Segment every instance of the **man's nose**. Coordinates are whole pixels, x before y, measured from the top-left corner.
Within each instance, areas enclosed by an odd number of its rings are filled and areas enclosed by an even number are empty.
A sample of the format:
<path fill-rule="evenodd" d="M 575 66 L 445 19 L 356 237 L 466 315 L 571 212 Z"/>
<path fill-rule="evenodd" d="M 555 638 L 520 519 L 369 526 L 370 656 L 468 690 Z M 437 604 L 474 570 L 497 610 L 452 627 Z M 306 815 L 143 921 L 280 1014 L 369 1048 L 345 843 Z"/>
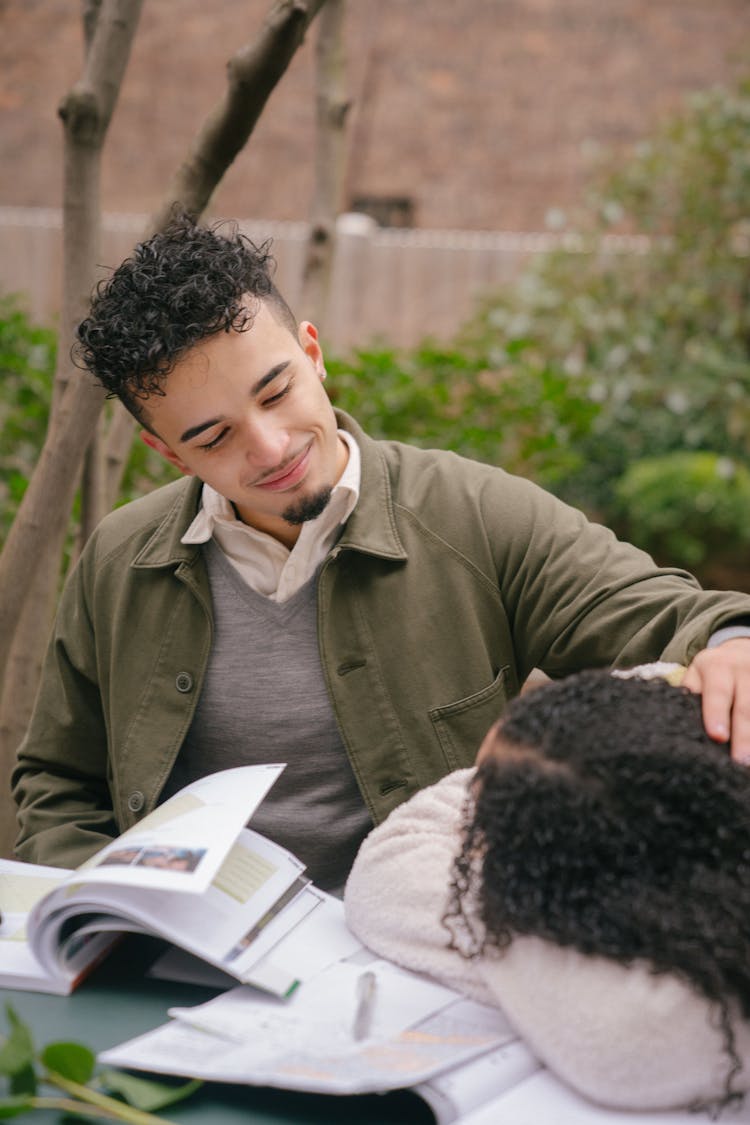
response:
<path fill-rule="evenodd" d="M 267 416 L 265 417 L 248 419 L 247 428 L 247 444 L 246 457 L 251 464 L 261 470 L 272 469 L 281 464 L 290 453 L 290 436 L 287 428 Z"/>

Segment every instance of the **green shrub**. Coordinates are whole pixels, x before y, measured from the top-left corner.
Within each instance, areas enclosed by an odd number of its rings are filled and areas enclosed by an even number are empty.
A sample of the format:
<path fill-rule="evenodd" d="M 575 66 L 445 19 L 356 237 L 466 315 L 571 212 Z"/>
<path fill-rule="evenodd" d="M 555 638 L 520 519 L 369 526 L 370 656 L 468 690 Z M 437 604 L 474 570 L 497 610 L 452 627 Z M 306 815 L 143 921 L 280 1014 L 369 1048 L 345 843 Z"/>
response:
<path fill-rule="evenodd" d="M 567 395 L 594 405 L 589 426 L 578 433 L 578 467 L 550 482 L 563 497 L 609 519 L 616 508 L 617 481 L 637 459 L 680 450 L 721 450 L 738 461 L 746 460 L 750 445 L 750 84 L 742 83 L 736 91 L 714 90 L 693 98 L 686 113 L 668 125 L 592 195 L 580 227 L 586 252 L 557 251 L 528 268 L 520 282 L 488 302 L 465 335 L 467 345 L 488 353 L 524 340 L 527 370 L 517 375 L 539 383 L 550 369 L 568 385 Z M 649 252 L 608 251 L 602 236 L 612 232 L 616 230 L 650 238 Z M 565 392 L 548 404 L 551 411 L 566 411 Z"/>
<path fill-rule="evenodd" d="M 627 469 L 616 485 L 618 514 L 626 528 L 639 528 L 642 546 L 661 562 L 672 562 L 677 559 L 692 569 L 734 554 L 738 545 L 746 550 L 750 545 L 750 469 L 726 456 L 709 452 L 679 452 L 657 457 L 640 459 Z"/>
<path fill-rule="evenodd" d="M 589 428 L 598 408 L 585 394 L 573 394 L 568 380 L 552 367 L 545 367 L 525 360 L 526 341 L 516 339 L 504 349 L 501 363 L 497 347 L 490 357 L 480 347 L 444 348 L 426 342 L 411 352 L 361 350 L 345 361 L 334 359 L 326 362 L 332 377 L 330 391 L 334 404 L 352 413 L 372 436 L 401 440 L 425 447 L 448 448 L 469 457 L 525 473 L 550 486 L 581 468 L 580 441 Z"/>
<path fill-rule="evenodd" d="M 29 476 L 37 460 L 47 426 L 56 353 L 56 336 L 52 330 L 32 325 L 14 298 L 0 298 L 0 542 L 4 541 L 25 490 Z"/>

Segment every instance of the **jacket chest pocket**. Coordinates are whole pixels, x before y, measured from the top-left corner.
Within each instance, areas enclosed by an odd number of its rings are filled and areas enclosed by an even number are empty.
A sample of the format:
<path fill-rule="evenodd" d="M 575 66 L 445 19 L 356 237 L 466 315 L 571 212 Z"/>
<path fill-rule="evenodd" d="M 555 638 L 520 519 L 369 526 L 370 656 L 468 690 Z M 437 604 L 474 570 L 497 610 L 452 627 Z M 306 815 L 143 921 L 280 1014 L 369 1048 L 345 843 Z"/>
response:
<path fill-rule="evenodd" d="M 473 764 L 481 742 L 490 727 L 501 715 L 508 701 L 509 695 L 508 678 L 509 666 L 505 665 L 500 671 L 492 683 L 477 692 L 444 706 L 431 709 L 428 714 L 450 769 L 460 768 Z"/>

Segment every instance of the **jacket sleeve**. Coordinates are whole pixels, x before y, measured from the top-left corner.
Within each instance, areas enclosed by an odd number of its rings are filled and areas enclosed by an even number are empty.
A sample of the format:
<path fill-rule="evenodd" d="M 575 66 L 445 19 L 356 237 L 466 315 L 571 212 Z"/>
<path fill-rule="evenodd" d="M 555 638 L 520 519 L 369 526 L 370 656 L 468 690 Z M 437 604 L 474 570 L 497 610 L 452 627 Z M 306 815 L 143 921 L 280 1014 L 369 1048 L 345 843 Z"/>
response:
<path fill-rule="evenodd" d="M 750 596 L 738 592 L 703 590 L 694 577 L 682 569 L 657 567 L 650 556 L 531 483 L 496 471 L 486 475 L 479 496 L 493 559 L 495 576 L 508 615 L 522 675 L 536 666 L 556 678 L 587 667 L 628 667 L 661 659 L 687 665 L 715 631 L 730 622 L 750 618 Z"/>
<path fill-rule="evenodd" d="M 18 807 L 19 834 L 15 850 L 20 859 L 54 866 L 75 867 L 118 835 L 108 780 L 107 736 L 97 679 L 96 646 L 85 593 L 87 566 L 93 552 L 85 552 L 63 592 L 42 673 L 41 686 L 30 725 L 19 751 L 12 778 L 13 794 Z"/>

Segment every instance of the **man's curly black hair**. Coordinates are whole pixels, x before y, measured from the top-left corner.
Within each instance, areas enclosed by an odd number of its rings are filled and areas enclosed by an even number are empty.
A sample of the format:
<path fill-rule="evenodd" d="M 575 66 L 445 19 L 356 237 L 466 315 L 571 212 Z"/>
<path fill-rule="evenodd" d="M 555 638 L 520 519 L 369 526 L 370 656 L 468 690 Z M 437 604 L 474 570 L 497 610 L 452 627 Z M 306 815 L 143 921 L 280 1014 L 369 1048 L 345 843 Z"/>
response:
<path fill-rule="evenodd" d="M 88 315 L 78 327 L 74 356 L 77 363 L 91 371 L 112 397 L 116 396 L 143 423 L 143 401 L 152 394 L 163 394 L 164 381 L 184 352 L 204 338 L 222 331 L 242 331 L 251 328 L 259 299 L 269 303 L 277 319 L 295 334 L 298 326 L 289 307 L 270 278 L 273 264 L 267 244 L 257 247 L 231 224 L 221 234 L 218 227 L 202 228 L 186 215 L 176 215 L 166 228 L 138 246 L 107 280 L 98 285 Z"/>
<path fill-rule="evenodd" d="M 627 964 L 637 958 L 650 962 L 655 972 L 677 973 L 714 1004 L 730 1063 L 726 1091 L 739 1067 L 729 1012 L 734 1004 L 750 1019 L 750 770 L 732 761 L 726 744 L 713 743 L 703 728 L 700 697 L 660 680 L 619 679 L 602 672 L 586 672 L 537 689 L 515 700 L 493 731 L 495 754 L 479 766 L 465 816 L 463 846 L 454 866 L 450 905 L 445 917 L 457 948 L 475 955 L 486 945 L 504 948 L 520 933 Z M 480 936 L 472 922 L 476 908 L 484 931 Z"/>

